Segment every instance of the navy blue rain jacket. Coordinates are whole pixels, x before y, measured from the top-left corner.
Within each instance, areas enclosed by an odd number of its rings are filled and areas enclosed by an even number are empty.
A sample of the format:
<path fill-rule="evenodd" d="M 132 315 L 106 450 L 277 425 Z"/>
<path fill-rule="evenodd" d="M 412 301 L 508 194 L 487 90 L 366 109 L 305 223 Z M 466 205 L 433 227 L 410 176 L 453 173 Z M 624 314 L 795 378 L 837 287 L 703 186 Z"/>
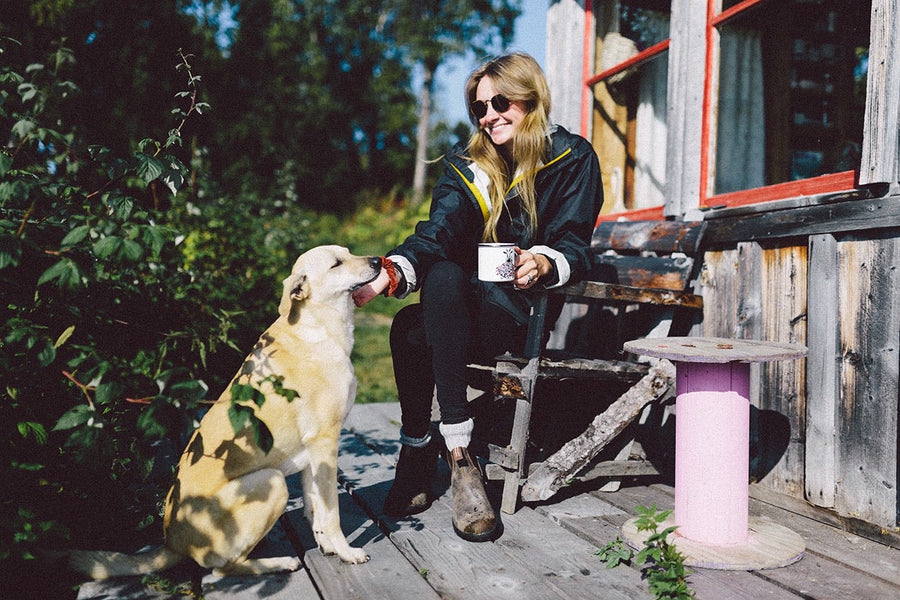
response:
<path fill-rule="evenodd" d="M 522 248 L 546 255 L 554 266 L 554 276 L 541 282 L 546 288 L 559 286 L 585 278 L 591 267 L 590 239 L 603 199 L 599 162 L 591 145 L 583 138 L 557 126 L 551 131 L 548 155 L 535 180 L 538 216 L 538 231 L 530 232 L 514 184 L 510 187 L 497 231 L 497 241 L 512 242 Z M 396 294 L 402 297 L 418 289 L 432 265 L 439 261 L 448 260 L 458 264 L 475 278 L 477 267 L 477 244 L 481 242 L 489 207 L 486 178 L 468 157 L 463 144 L 458 144 L 444 159 L 445 170 L 433 192 L 429 220 L 418 223 L 414 233 L 388 255 L 402 270 L 408 286 Z M 508 286 L 486 283 L 488 299 L 506 309 L 521 322 L 527 321 L 528 309 L 526 295 Z"/>

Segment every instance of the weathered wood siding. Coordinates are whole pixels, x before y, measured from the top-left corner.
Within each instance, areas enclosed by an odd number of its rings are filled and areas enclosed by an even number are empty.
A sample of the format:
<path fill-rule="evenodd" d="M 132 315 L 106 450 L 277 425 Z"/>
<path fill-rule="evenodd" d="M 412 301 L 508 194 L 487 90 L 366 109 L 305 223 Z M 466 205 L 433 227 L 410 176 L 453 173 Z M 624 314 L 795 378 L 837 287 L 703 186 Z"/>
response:
<path fill-rule="evenodd" d="M 792 246 L 767 248 L 755 242 L 742 242 L 734 249 L 706 252 L 700 284 L 705 306 L 701 331 L 703 335 L 791 342 L 806 344 L 806 289 L 807 253 L 805 247 Z M 765 475 L 763 481 L 778 491 L 803 497 L 803 478 L 805 415 L 805 360 L 794 361 L 780 361 L 752 366 L 751 371 L 751 401 L 754 406 L 754 470 Z"/>
<path fill-rule="evenodd" d="M 692 0 L 672 0 L 668 78 L 667 87 L 667 123 L 670 129 L 667 136 L 666 171 L 667 199 L 665 215 L 678 217 L 698 206 L 700 194 L 700 160 L 685 160 L 685 157 L 700 157 L 702 147 L 702 110 L 705 75 L 702 69 L 695 68 L 697 59 L 705 52 L 706 3 Z"/>
<path fill-rule="evenodd" d="M 759 433 L 760 467 L 769 471 L 764 480 L 775 489 L 794 496 L 802 496 L 804 489 L 804 433 L 806 426 L 806 359 L 764 363 L 760 368 L 761 377 L 759 403 L 760 410 Z M 807 344 L 807 249 L 805 245 L 768 248 L 761 252 L 761 339 Z M 777 455 L 782 443 L 788 444 L 779 460 Z M 777 427 L 783 419 L 787 420 L 787 428 Z M 787 436 L 778 435 L 782 430 Z"/>
<path fill-rule="evenodd" d="M 773 362 L 754 367 L 750 398 L 755 408 L 754 462 L 762 476 L 761 485 L 884 527 L 895 528 L 898 522 L 898 397 L 900 393 L 900 241 L 895 232 L 872 237 L 819 235 L 809 237 L 806 245 L 795 240 L 779 243 L 739 242 L 733 248 L 707 251 L 699 284 L 705 306 L 701 333 L 705 335 L 793 342 L 809 345 L 810 353 L 806 360 Z"/>
<path fill-rule="evenodd" d="M 583 76 L 583 64 L 585 16 L 584 0 L 551 0 L 548 5 L 547 20 L 547 45 L 544 71 L 552 91 L 551 121 L 577 133 L 581 131 L 581 110 L 584 93 Z"/>
<path fill-rule="evenodd" d="M 886 183 L 897 183 L 900 179 L 900 42 L 896 33 L 900 28 L 900 0 L 873 0 L 872 7 L 870 54 L 867 82 L 867 96 L 861 165 L 859 179 L 859 184 Z"/>
<path fill-rule="evenodd" d="M 897 271 L 900 254 L 900 238 L 847 240 L 840 241 L 838 273 L 840 292 L 840 401 L 838 415 L 838 464 L 834 507 L 841 513 L 856 515 L 867 521 L 886 526 L 895 525 L 897 520 L 898 448 L 897 442 L 898 398 L 898 344 L 900 338 L 900 276 Z"/>

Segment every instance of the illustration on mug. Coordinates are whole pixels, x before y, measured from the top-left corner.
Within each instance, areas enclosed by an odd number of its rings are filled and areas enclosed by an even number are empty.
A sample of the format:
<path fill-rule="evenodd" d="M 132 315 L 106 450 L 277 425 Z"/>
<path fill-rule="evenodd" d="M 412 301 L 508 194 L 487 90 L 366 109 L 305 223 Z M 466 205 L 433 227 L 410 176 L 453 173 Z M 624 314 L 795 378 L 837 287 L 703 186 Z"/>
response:
<path fill-rule="evenodd" d="M 496 272 L 499 277 L 504 280 L 510 280 L 514 278 L 515 272 L 515 251 L 512 247 L 504 251 L 505 256 L 505 260 L 496 267 Z"/>

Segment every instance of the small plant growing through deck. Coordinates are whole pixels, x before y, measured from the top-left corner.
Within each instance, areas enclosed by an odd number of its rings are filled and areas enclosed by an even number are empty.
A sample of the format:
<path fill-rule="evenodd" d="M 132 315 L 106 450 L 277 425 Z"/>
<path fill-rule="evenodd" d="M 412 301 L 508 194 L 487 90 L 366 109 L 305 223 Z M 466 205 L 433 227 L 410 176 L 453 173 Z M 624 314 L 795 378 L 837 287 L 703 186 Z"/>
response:
<path fill-rule="evenodd" d="M 178 584 L 158 574 L 149 574 L 142 577 L 141 583 L 151 590 L 173 596 L 187 596 L 195 600 L 205 600 L 202 594 L 197 594 L 192 588 L 192 584 L 189 582 Z"/>
<path fill-rule="evenodd" d="M 659 527 L 672 511 L 658 511 L 654 504 L 649 508 L 641 506 L 636 507 L 637 518 L 634 523 L 639 531 L 649 531 L 651 535 L 644 541 L 644 546 L 637 554 L 618 537 L 596 553 L 606 564 L 606 568 L 613 568 L 623 563 L 640 565 L 643 576 L 648 582 L 650 591 L 659 600 L 685 600 L 694 598 L 694 592 L 687 586 L 686 578 L 689 573 L 684 564 L 684 557 L 675 547 L 667 541 L 667 537 L 676 530 L 676 526 L 668 527 L 660 531 Z"/>

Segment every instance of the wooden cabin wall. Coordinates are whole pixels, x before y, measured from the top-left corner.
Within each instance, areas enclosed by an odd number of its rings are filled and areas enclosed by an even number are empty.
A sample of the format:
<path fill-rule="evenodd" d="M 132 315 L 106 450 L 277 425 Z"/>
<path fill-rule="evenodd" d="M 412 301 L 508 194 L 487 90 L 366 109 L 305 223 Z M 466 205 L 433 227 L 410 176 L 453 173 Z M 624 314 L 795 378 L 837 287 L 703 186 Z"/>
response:
<path fill-rule="evenodd" d="M 834 312 L 830 304 L 837 304 L 837 348 L 830 342 L 824 359 L 834 365 L 837 384 L 834 393 L 829 396 L 822 390 L 818 410 L 835 415 L 835 446 L 828 446 L 816 439 L 807 456 L 807 472 L 818 474 L 812 492 L 825 487 L 830 493 L 833 485 L 833 509 L 842 514 L 848 514 L 885 527 L 894 527 L 898 521 L 898 413 L 900 322 L 900 238 L 845 236 L 828 242 L 821 247 L 822 256 L 814 257 L 823 267 L 836 274 L 837 296 L 816 298 L 811 307 Z M 822 478 L 819 457 L 833 448 L 833 481 Z M 808 500 L 818 503 L 813 493 Z"/>
<path fill-rule="evenodd" d="M 807 255 L 806 246 L 764 246 L 755 242 L 741 242 L 735 249 L 707 251 L 699 284 L 705 306 L 701 331 L 703 335 L 743 339 L 762 339 L 806 344 L 806 287 Z M 804 441 L 806 410 L 805 377 L 805 359 L 755 365 L 751 366 L 752 438 L 753 451 L 751 475 L 777 491 L 802 498 L 804 489 L 803 475 L 805 450 Z"/>
<path fill-rule="evenodd" d="M 704 316 L 699 331 L 702 335 L 794 342 L 809 346 L 808 359 L 767 363 L 752 367 L 751 401 L 753 405 L 752 470 L 762 486 L 892 530 L 900 520 L 898 497 L 898 417 L 900 410 L 900 239 L 895 234 L 871 237 L 819 235 L 768 242 L 740 242 L 731 247 L 707 251 L 697 288 L 704 297 Z"/>

